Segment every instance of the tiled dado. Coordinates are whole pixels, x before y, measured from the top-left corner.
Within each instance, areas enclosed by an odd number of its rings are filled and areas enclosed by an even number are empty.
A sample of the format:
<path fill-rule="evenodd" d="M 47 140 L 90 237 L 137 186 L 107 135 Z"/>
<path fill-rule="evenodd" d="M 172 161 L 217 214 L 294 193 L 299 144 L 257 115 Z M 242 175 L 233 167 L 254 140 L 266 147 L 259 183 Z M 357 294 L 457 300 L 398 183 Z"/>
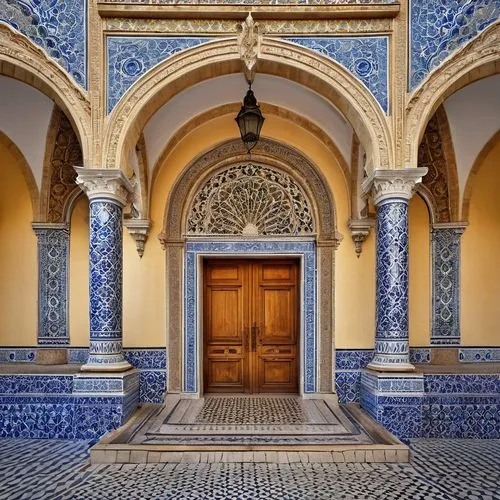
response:
<path fill-rule="evenodd" d="M 139 402 L 139 374 L 136 369 L 125 373 L 102 375 L 85 373 L 74 375 L 18 375 L 6 374 L 0 375 L 0 437 L 33 438 L 87 439 L 96 441 L 105 433 L 122 425 L 136 408 Z"/>
<path fill-rule="evenodd" d="M 403 440 L 418 437 L 482 438 L 500 438 L 500 375 L 452 374 L 424 374 L 420 373 L 398 374 L 378 373 L 365 370 L 361 373 L 360 394 L 361 406 L 374 418 L 386 428 Z"/>
<path fill-rule="evenodd" d="M 154 403 L 159 404 L 163 403 L 166 389 L 166 369 L 167 367 L 166 348 L 124 348 L 124 357 L 133 367 L 139 369 L 140 384 L 139 397 L 141 403 Z M 15 347 L 11 348 L 0 348 L 0 363 L 19 362 L 34 362 L 36 358 L 36 348 L 22 348 Z M 88 348 L 68 348 L 68 363 L 73 364 L 82 364 L 86 362 L 88 358 Z"/>
<path fill-rule="evenodd" d="M 340 403 L 344 404 L 348 403 L 359 402 L 360 398 L 360 387 L 361 373 L 371 360 L 373 356 L 373 349 L 357 350 L 336 350 L 336 360 L 335 379 L 337 395 Z M 411 363 L 430 363 L 430 348 L 410 348 L 410 359 Z"/>

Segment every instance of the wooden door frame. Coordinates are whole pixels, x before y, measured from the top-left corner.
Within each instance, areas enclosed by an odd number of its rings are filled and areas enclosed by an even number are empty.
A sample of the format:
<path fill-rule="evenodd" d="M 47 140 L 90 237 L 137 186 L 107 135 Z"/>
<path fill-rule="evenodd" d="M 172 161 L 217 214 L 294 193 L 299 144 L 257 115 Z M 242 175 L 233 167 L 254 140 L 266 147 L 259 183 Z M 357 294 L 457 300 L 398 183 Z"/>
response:
<path fill-rule="evenodd" d="M 300 339 L 298 344 L 300 353 L 299 358 L 299 394 L 305 397 L 312 397 L 318 390 L 320 384 L 318 371 L 320 364 L 318 353 L 319 349 L 317 307 L 318 278 L 316 274 L 317 246 L 315 241 L 302 239 L 295 241 L 288 239 L 276 241 L 208 241 L 187 243 L 185 249 L 183 319 L 184 330 L 182 338 L 182 396 L 188 398 L 198 398 L 203 396 L 203 332 L 202 328 L 203 308 L 203 261 L 207 258 L 242 259 L 262 257 L 264 259 L 276 258 L 285 259 L 289 258 L 299 260 L 299 301 Z M 331 364 L 329 368 L 330 374 L 332 369 Z"/>

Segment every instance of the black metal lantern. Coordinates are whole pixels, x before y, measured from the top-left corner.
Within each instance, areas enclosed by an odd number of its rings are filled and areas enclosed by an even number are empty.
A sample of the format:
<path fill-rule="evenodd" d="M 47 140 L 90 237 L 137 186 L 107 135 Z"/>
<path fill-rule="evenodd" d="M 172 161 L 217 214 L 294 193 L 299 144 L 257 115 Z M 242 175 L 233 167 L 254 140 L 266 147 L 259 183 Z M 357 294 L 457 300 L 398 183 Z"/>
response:
<path fill-rule="evenodd" d="M 243 101 L 243 105 L 235 119 L 240 130 L 241 138 L 248 152 L 249 153 L 259 140 L 260 132 L 265 119 L 262 115 L 256 99 L 250 85 L 249 89 Z"/>

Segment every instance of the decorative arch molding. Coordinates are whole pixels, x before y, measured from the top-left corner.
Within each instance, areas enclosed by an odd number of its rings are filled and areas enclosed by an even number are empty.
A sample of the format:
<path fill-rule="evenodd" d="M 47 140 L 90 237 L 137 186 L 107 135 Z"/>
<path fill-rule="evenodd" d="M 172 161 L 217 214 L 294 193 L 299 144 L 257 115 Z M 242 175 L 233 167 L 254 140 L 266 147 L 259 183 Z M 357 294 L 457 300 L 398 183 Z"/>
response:
<path fill-rule="evenodd" d="M 92 152 L 90 104 L 85 93 L 62 68 L 41 49 L 32 43 L 27 37 L 16 31 L 4 22 L 0 21 L 0 74 L 19 80 L 39 90 L 55 102 L 64 112 L 71 122 L 73 127 L 77 133 L 81 146 L 84 164 L 92 165 L 94 160 Z"/>
<path fill-rule="evenodd" d="M 467 182 L 465 186 L 462 204 L 462 213 L 461 217 L 464 222 L 469 222 L 470 210 L 470 205 L 475 182 L 478 173 L 487 156 L 500 140 L 500 130 L 498 130 L 488 141 L 476 158 L 468 176 Z"/>
<path fill-rule="evenodd" d="M 241 107 L 241 103 L 232 103 L 215 107 L 194 117 L 178 129 L 170 138 L 153 167 L 151 176 L 152 180 L 149 187 L 149 196 L 145 200 L 151 200 L 151 192 L 155 184 L 156 179 L 170 154 L 183 138 L 187 136 L 191 131 L 213 119 L 217 118 L 224 115 L 236 115 Z M 344 157 L 335 143 L 327 133 L 320 127 L 303 116 L 281 107 L 263 102 L 258 103 L 262 111 L 265 116 L 273 115 L 298 125 L 305 129 L 328 148 L 333 154 L 339 163 L 341 169 L 346 180 L 346 184 L 349 188 L 351 176 L 350 168 Z M 139 162 L 142 177 L 148 178 L 147 171 L 143 170 L 148 167 L 146 162 Z M 140 141 L 144 137 L 142 134 L 136 147 L 142 149 Z M 143 195 L 143 206 L 147 206 Z M 148 192 L 143 189 L 143 193 Z"/>
<path fill-rule="evenodd" d="M 75 165 L 81 165 L 83 160 L 80 144 L 71 124 L 67 116 L 55 105 L 52 115 L 47 136 L 40 202 L 40 222 L 63 223 L 69 219 L 68 214 L 71 199 L 75 197 L 75 192 L 81 192 L 76 183 L 76 176 Z"/>
<path fill-rule="evenodd" d="M 273 166 L 287 173 L 298 182 L 307 194 L 312 203 L 315 216 L 318 237 L 320 241 L 337 241 L 340 237 L 336 232 L 336 210 L 334 201 L 326 181 L 313 162 L 292 147 L 268 138 L 262 138 L 252 152 L 252 162 L 260 163 Z M 199 156 L 184 169 L 174 186 L 167 202 L 163 223 L 163 231 L 159 238 L 165 242 L 182 240 L 186 234 L 186 221 L 188 208 L 200 184 L 206 181 L 217 170 L 229 165 L 248 161 L 248 154 L 240 139 L 234 139 L 221 144 Z"/>
<path fill-rule="evenodd" d="M 258 71 L 287 78 L 316 91 L 340 110 L 355 129 L 367 152 L 370 168 L 393 168 L 393 146 L 387 118 L 368 89 L 341 65 L 310 50 L 282 40 L 263 38 L 260 47 Z M 110 168 L 118 168 L 130 149 L 134 147 L 144 126 L 152 115 L 173 96 L 188 87 L 209 78 L 241 71 L 241 61 L 236 37 L 206 43 L 173 56 L 146 73 L 126 93 L 111 113 L 105 135 L 103 164 Z"/>
<path fill-rule="evenodd" d="M 22 153 L 15 143 L 4 133 L 0 130 L 0 144 L 10 151 L 12 155 L 17 161 L 22 173 L 28 188 L 32 208 L 33 220 L 38 219 L 39 209 L 39 193 L 36 182 L 30 167 L 27 161 Z"/>
<path fill-rule="evenodd" d="M 302 296 L 304 349 L 302 353 L 304 392 L 334 392 L 334 273 L 335 249 L 343 237 L 336 232 L 336 210 L 332 195 L 324 178 L 311 161 L 291 147 L 263 137 L 253 151 L 251 162 L 268 166 L 293 178 L 311 203 L 317 234 L 316 238 L 298 238 L 282 235 L 278 240 L 272 237 L 254 239 L 243 237 L 222 238 L 218 237 L 186 238 L 186 226 L 190 207 L 201 186 L 214 175 L 231 166 L 249 162 L 248 155 L 239 139 L 230 140 L 199 156 L 186 167 L 175 183 L 166 204 L 162 233 L 158 236 L 166 252 L 167 308 L 168 392 L 199 392 L 200 383 L 196 381 L 200 371 L 197 361 L 196 348 L 200 341 L 198 324 L 196 318 L 200 311 L 196 297 L 199 284 L 197 267 L 203 255 L 216 253 L 220 256 L 263 255 L 269 254 L 290 255 L 302 259 L 304 272 Z"/>
<path fill-rule="evenodd" d="M 457 169 L 453 144 L 446 112 L 443 106 L 440 106 L 427 124 L 424 135 L 419 147 L 418 166 L 428 168 L 428 173 L 424 177 L 420 189 L 429 205 L 433 223 L 446 223 L 458 220 L 458 199 L 459 193 Z"/>
<path fill-rule="evenodd" d="M 415 92 L 410 97 L 406 110 L 405 161 L 407 166 L 415 168 L 418 164 L 418 148 L 428 122 L 439 106 L 452 94 L 475 81 L 500 72 L 500 21 L 489 27 L 450 57 L 431 73 Z"/>

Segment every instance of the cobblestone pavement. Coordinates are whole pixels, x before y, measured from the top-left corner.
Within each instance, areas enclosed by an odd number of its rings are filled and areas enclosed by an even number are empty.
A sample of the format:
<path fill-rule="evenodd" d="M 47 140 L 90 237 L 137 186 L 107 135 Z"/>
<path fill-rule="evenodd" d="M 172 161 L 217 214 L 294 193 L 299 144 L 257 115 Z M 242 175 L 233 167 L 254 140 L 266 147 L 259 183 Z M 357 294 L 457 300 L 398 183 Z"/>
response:
<path fill-rule="evenodd" d="M 114 498 L 169 499 L 360 499 L 500 499 L 500 440 L 450 440 L 428 439 L 414 440 L 411 444 L 413 459 L 411 464 L 207 464 L 107 465 L 89 466 L 87 459 L 88 442 L 78 441 L 0 439 L 0 499 L 109 499 Z"/>

